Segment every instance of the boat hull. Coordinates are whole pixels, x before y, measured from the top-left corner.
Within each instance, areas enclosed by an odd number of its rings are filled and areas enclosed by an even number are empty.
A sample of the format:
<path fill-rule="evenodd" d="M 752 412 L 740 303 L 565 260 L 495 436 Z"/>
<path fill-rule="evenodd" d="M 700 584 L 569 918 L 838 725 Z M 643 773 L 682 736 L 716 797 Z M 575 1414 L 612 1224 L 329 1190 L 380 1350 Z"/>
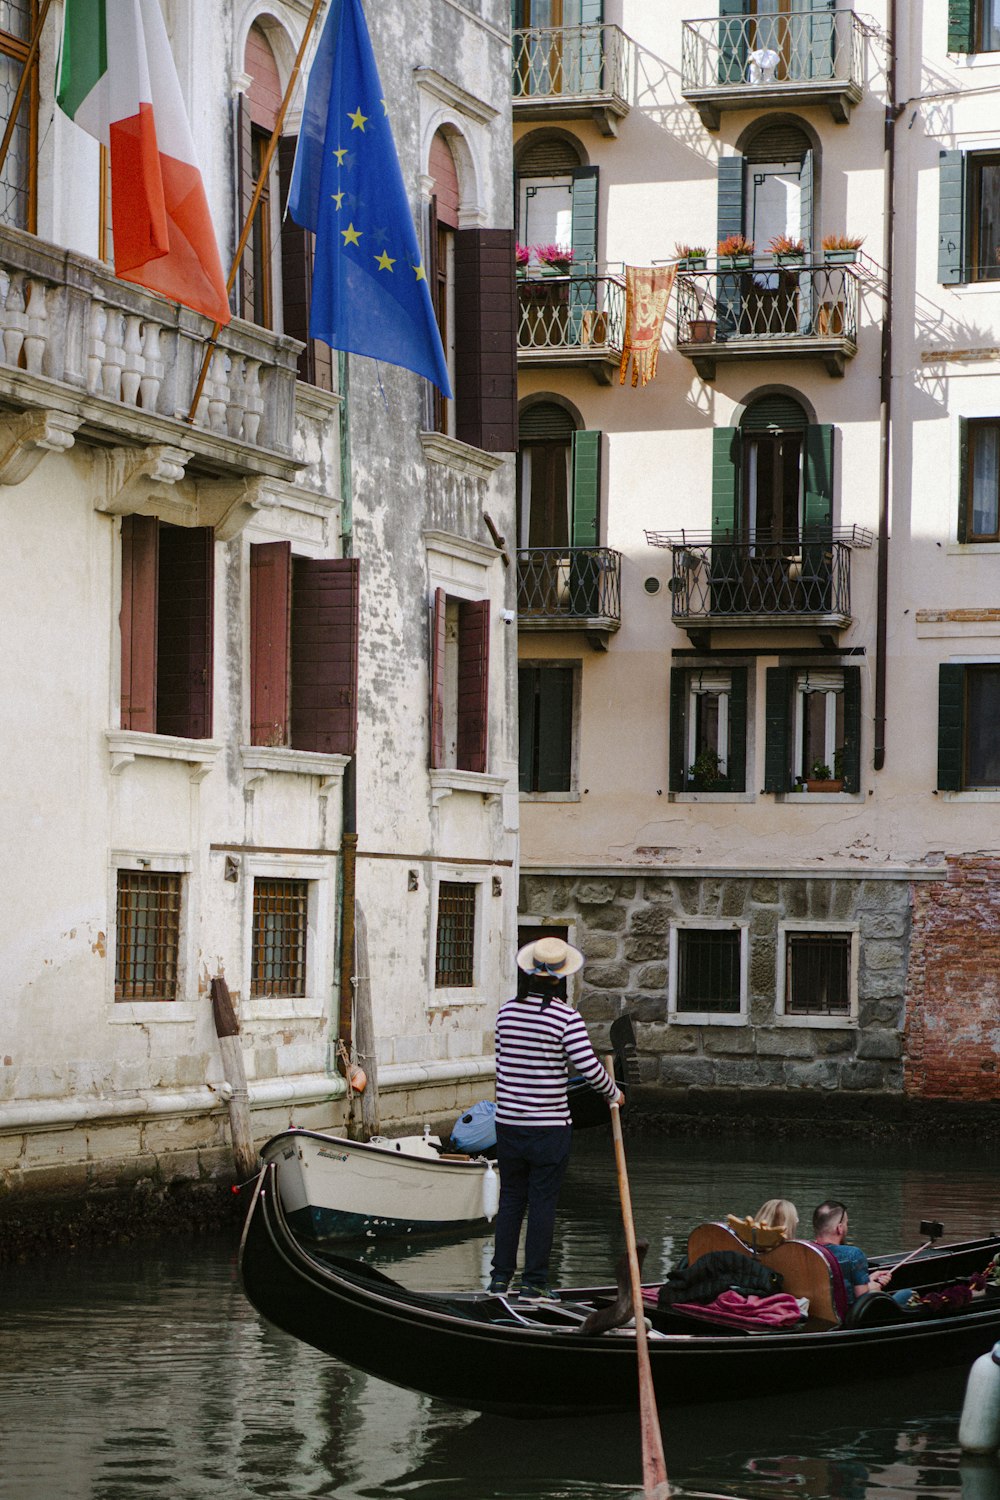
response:
<path fill-rule="evenodd" d="M 240 1262 L 246 1295 L 263 1316 L 293 1336 L 372 1375 L 463 1408 L 516 1417 L 549 1417 L 635 1410 L 638 1397 L 634 1337 L 615 1333 L 586 1337 L 573 1328 L 535 1327 L 516 1322 L 516 1309 L 506 1325 L 486 1320 L 497 1301 L 475 1292 L 436 1298 L 410 1293 L 366 1266 L 308 1254 L 290 1232 L 270 1182 L 262 1175 L 244 1233 Z M 1000 1305 L 994 1303 L 963 1316 L 873 1328 L 787 1333 L 700 1333 L 653 1338 L 648 1346 L 657 1402 L 662 1407 L 740 1399 L 758 1391 L 773 1395 L 966 1363 L 990 1348 L 1000 1335 Z"/>
<path fill-rule="evenodd" d="M 483 1160 L 445 1161 L 417 1136 L 397 1142 L 363 1143 L 305 1130 L 289 1130 L 271 1138 L 261 1150 L 262 1161 L 276 1167 L 280 1196 L 288 1221 L 297 1233 L 315 1240 L 361 1237 L 393 1237 L 463 1231 L 485 1223 L 483 1185 L 488 1168 Z"/>

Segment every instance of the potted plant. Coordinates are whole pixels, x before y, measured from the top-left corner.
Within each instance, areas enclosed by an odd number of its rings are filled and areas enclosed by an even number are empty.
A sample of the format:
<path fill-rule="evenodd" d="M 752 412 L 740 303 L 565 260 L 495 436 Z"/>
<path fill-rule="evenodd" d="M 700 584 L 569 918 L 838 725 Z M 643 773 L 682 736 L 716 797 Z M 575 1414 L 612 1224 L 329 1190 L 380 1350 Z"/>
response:
<path fill-rule="evenodd" d="M 518 279 L 524 279 L 526 275 L 531 256 L 531 251 L 529 246 L 524 245 L 517 243 L 515 248 L 516 271 Z"/>
<path fill-rule="evenodd" d="M 675 248 L 675 253 L 679 270 L 702 270 L 707 268 L 707 247 L 676 243 Z"/>
<path fill-rule="evenodd" d="M 864 243 L 864 237 L 846 235 L 833 234 L 822 237 L 822 245 L 825 261 L 829 264 L 850 264 L 856 262 L 859 248 Z"/>
<path fill-rule="evenodd" d="M 699 753 L 688 772 L 690 789 L 697 791 L 711 791 L 723 789 L 726 778 L 720 772 L 720 758 L 717 752 L 709 748 L 704 748 Z"/>
<path fill-rule="evenodd" d="M 783 234 L 773 237 L 769 244 L 775 263 L 780 266 L 799 265 L 803 263 L 806 251 L 805 243 L 802 239 Z"/>
<path fill-rule="evenodd" d="M 568 275 L 573 258 L 573 251 L 557 244 L 535 245 L 535 254 L 542 267 L 543 276 Z"/>
<path fill-rule="evenodd" d="M 752 269 L 755 243 L 745 238 L 742 234 L 734 234 L 724 238 L 717 244 L 716 253 L 719 269 L 724 270 Z"/>
<path fill-rule="evenodd" d="M 812 763 L 810 776 L 806 780 L 805 784 L 808 792 L 840 792 L 843 787 L 843 779 L 837 777 L 832 769 L 825 763 L 818 760 Z M 835 755 L 835 761 L 842 755 L 839 750 Z"/>

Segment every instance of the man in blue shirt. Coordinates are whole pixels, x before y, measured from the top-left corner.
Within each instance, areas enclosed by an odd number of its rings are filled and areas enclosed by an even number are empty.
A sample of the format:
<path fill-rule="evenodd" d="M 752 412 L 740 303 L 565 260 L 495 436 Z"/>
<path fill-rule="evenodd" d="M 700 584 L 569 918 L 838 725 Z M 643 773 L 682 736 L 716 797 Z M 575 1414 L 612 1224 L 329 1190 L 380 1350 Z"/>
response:
<path fill-rule="evenodd" d="M 846 1244 L 848 1229 L 848 1214 L 845 1205 L 838 1201 L 830 1200 L 818 1205 L 813 1214 L 813 1238 L 815 1243 L 830 1251 L 841 1267 L 849 1304 L 866 1293 L 883 1290 L 892 1275 L 888 1270 L 870 1271 L 866 1256 L 857 1246 Z"/>

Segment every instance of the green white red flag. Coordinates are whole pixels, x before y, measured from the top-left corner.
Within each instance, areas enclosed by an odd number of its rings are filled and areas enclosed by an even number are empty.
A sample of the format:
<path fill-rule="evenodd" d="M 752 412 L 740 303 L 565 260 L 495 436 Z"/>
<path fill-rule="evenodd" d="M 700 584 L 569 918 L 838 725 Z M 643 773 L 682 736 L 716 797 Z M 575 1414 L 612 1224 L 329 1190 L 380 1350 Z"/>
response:
<path fill-rule="evenodd" d="M 110 151 L 115 272 L 120 278 L 140 284 L 226 325 L 231 315 L 220 256 L 172 54 L 158 0 L 66 0 L 57 99 L 64 112 Z"/>

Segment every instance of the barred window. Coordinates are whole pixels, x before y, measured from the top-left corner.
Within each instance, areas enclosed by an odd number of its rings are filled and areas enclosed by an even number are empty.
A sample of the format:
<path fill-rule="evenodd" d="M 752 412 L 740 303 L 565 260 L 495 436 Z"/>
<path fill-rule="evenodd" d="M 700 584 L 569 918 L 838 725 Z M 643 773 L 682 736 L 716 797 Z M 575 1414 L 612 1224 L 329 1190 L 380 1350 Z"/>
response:
<path fill-rule="evenodd" d="M 130 870 L 120 870 L 118 874 L 115 979 L 115 1001 L 174 1001 L 177 997 L 181 893 L 181 875 Z"/>
<path fill-rule="evenodd" d="M 471 987 L 474 983 L 476 888 L 475 884 L 443 881 L 439 885 L 436 941 L 435 988 Z"/>
<path fill-rule="evenodd" d="M 850 989 L 851 933 L 829 933 L 787 932 L 786 937 L 786 965 L 785 1014 L 807 1016 L 849 1016 L 851 1009 Z"/>
<path fill-rule="evenodd" d="M 741 1007 L 741 933 L 739 929 L 682 928 L 678 930 L 676 1005 L 677 1013 L 739 1014 Z"/>
<path fill-rule="evenodd" d="M 6 159 L 0 172 L 0 224 L 35 231 L 36 133 L 38 94 L 38 68 L 36 55 L 29 84 L 24 94 Z M 0 0 L 0 121 L 7 125 L 28 52 L 36 10 L 35 0 Z"/>
<path fill-rule="evenodd" d="M 306 957 L 309 885 L 308 881 L 258 878 L 254 880 L 252 942 L 251 994 L 255 996 L 303 996 L 306 992 Z"/>

